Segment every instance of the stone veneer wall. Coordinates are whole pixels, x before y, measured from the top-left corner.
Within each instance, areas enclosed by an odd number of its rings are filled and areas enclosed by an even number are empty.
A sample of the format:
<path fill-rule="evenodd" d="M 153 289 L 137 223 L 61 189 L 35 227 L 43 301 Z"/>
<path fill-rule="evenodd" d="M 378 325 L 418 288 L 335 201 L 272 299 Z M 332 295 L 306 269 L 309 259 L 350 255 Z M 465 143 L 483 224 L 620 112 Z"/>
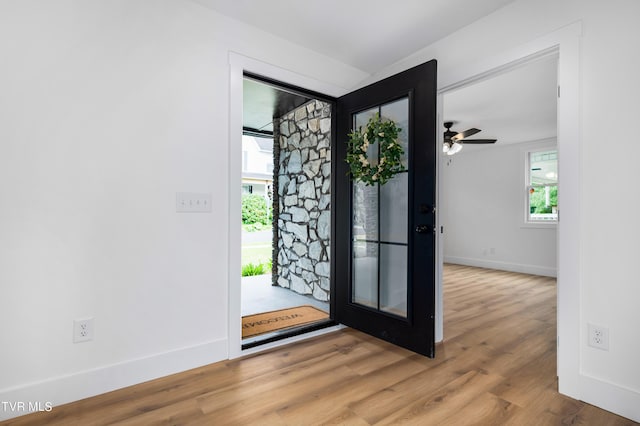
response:
<path fill-rule="evenodd" d="M 278 151 L 276 166 L 274 188 L 274 222 L 277 222 L 274 233 L 277 243 L 274 247 L 273 266 L 273 283 L 301 294 L 310 294 L 316 299 L 323 301 L 329 300 L 330 280 L 330 260 L 331 186 L 331 105 L 318 101 L 311 101 L 274 121 L 274 146 Z"/>

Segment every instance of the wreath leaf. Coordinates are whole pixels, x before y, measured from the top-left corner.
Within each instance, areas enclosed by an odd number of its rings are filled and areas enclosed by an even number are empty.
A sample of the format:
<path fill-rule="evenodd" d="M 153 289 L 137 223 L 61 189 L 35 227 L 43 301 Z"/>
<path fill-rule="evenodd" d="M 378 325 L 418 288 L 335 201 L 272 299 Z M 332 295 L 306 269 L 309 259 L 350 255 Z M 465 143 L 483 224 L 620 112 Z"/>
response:
<path fill-rule="evenodd" d="M 362 182 L 369 187 L 376 184 L 383 185 L 397 174 L 406 170 L 401 161 L 405 151 L 398 142 L 398 134 L 402 131 L 393 120 L 384 120 L 377 114 L 370 119 L 365 127 L 353 130 L 349 134 L 346 162 L 349 163 L 352 180 Z M 369 160 L 367 152 L 370 146 L 377 143 L 378 153 L 378 161 Z"/>

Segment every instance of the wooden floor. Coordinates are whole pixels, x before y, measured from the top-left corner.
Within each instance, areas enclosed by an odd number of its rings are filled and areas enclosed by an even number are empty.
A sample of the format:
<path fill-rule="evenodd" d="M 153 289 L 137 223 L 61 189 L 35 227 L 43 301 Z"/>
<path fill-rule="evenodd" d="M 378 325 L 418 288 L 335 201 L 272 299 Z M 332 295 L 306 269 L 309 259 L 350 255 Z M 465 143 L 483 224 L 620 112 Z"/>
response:
<path fill-rule="evenodd" d="M 584 403 L 559 395 L 556 390 L 556 292 L 554 279 L 447 264 L 445 271 L 445 343 L 438 345 L 436 359 L 428 359 L 349 329 L 242 359 L 219 363 L 55 408 L 49 413 L 40 413 L 7 422 L 16 425 L 233 425 L 382 424 L 455 425 L 475 424 L 486 425 L 629 425 L 635 423 Z"/>

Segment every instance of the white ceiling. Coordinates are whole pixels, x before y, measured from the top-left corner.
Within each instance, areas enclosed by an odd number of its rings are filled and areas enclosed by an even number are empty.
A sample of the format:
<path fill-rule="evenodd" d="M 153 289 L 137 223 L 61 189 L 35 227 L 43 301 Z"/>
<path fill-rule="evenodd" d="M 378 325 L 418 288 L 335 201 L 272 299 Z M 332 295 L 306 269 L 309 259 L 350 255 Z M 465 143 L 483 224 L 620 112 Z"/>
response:
<path fill-rule="evenodd" d="M 192 0 L 222 14 L 254 26 L 369 73 L 374 73 L 504 6 L 514 0 L 404 0 L 393 4 L 385 0 L 332 0 L 312 1 L 290 0 Z M 452 130 L 462 131 L 472 126 L 483 130 L 472 138 L 498 139 L 497 144 L 515 143 L 556 137 L 556 59 L 544 59 L 485 81 L 446 94 L 444 98 L 444 121 L 457 121 Z M 487 145 L 466 145 L 465 152 L 483 148 Z"/>
<path fill-rule="evenodd" d="M 483 130 L 469 139 L 497 139 L 496 145 L 501 145 L 533 141 L 556 137 L 557 131 L 557 58 L 553 57 L 534 62 L 489 79 L 444 95 L 444 121 L 452 121 L 456 122 L 452 129 L 459 132 L 473 127 Z M 465 145 L 465 151 L 484 148 L 491 145 Z"/>
<path fill-rule="evenodd" d="M 510 3 L 515 0 L 404 0 L 393 3 L 386 0 L 331 0 L 313 1 L 291 0 L 192 0 L 224 15 L 247 23 L 371 74 L 403 58 Z"/>

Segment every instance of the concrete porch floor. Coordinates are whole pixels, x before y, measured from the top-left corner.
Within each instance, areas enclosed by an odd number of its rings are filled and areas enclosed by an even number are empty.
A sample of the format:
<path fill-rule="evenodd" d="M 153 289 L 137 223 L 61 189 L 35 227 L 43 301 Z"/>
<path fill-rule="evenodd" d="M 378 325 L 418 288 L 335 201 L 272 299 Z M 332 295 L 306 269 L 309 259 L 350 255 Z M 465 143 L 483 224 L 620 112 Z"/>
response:
<path fill-rule="evenodd" d="M 255 276 L 242 277 L 241 282 L 241 308 L 242 316 L 299 306 L 304 305 L 311 305 L 329 313 L 329 303 L 319 301 L 310 296 L 301 295 L 291 290 L 276 286 L 271 286 L 271 274 Z"/>

